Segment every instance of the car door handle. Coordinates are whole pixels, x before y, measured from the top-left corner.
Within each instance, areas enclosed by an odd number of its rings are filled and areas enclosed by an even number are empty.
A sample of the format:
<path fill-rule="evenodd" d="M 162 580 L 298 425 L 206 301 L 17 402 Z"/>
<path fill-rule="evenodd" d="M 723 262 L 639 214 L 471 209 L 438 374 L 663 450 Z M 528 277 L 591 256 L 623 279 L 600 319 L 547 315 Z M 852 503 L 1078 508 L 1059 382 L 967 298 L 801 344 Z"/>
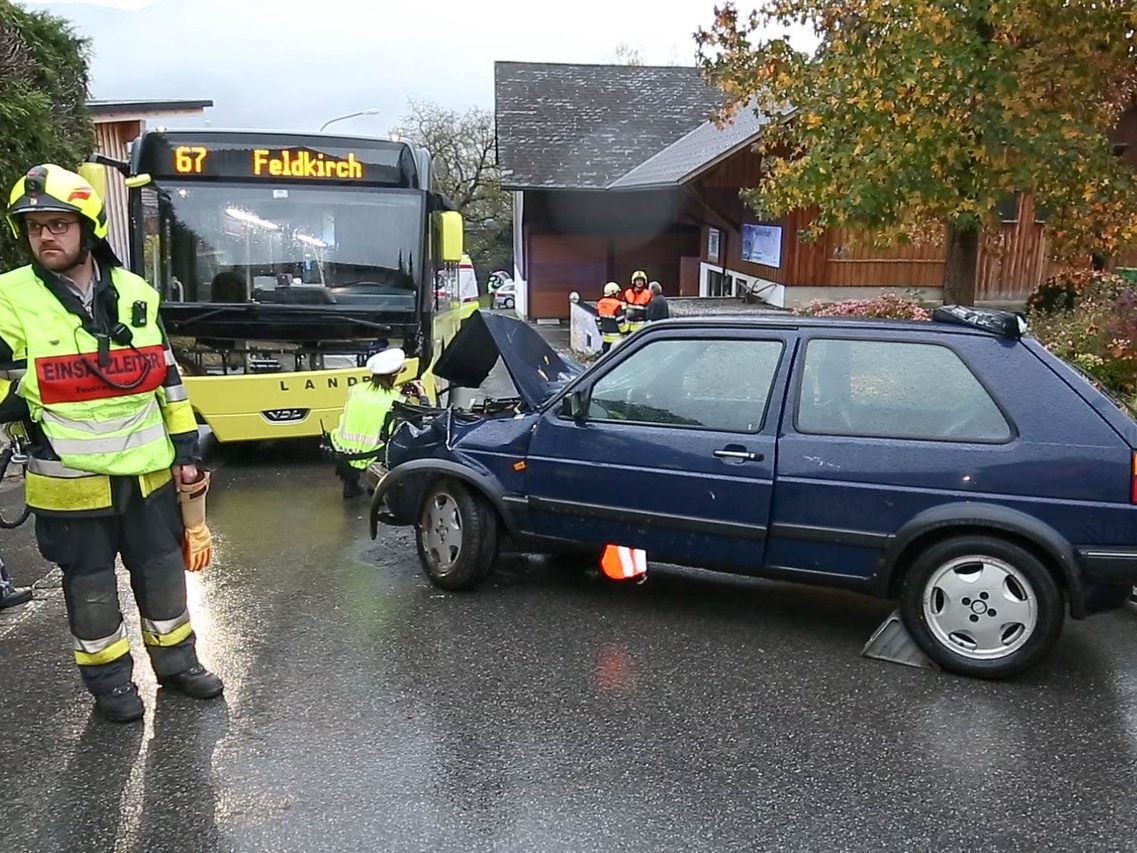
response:
<path fill-rule="evenodd" d="M 764 454 L 740 450 L 735 450 L 721 449 L 713 451 L 713 455 L 717 458 L 724 458 L 737 459 L 745 461 L 764 461 Z"/>

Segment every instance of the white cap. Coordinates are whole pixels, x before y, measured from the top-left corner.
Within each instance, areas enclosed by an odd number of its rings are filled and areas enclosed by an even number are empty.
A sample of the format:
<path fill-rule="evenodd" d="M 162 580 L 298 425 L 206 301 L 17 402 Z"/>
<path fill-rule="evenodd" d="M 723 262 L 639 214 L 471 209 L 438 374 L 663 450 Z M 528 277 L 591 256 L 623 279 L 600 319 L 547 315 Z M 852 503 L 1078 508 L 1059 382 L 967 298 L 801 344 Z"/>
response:
<path fill-rule="evenodd" d="M 389 348 L 370 357 L 366 362 L 366 366 L 373 374 L 380 375 L 398 374 L 403 368 L 406 360 L 404 351 L 399 348 Z"/>

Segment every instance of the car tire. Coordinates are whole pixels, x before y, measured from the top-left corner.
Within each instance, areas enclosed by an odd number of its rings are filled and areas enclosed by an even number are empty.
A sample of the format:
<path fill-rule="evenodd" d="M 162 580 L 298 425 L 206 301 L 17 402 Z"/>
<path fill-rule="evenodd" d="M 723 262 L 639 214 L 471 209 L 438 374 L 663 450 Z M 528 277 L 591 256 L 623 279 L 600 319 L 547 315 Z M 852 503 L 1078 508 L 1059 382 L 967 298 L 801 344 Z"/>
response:
<path fill-rule="evenodd" d="M 953 538 L 932 545 L 917 556 L 904 578 L 899 611 L 908 632 L 929 658 L 950 672 L 981 678 L 1003 678 L 1027 670 L 1047 654 L 1057 640 L 1064 623 L 1064 596 L 1046 566 L 1029 551 L 1008 541 L 991 536 L 973 535 Z"/>
<path fill-rule="evenodd" d="M 513 298 L 506 298 L 504 301 L 504 307 L 507 309 L 513 309 L 515 303 Z"/>
<path fill-rule="evenodd" d="M 428 579 L 437 587 L 452 591 L 473 589 L 485 580 L 492 568 L 497 552 L 497 520 L 495 512 L 486 499 L 458 480 L 443 477 L 431 484 L 426 491 L 415 527 L 416 541 L 421 566 Z"/>

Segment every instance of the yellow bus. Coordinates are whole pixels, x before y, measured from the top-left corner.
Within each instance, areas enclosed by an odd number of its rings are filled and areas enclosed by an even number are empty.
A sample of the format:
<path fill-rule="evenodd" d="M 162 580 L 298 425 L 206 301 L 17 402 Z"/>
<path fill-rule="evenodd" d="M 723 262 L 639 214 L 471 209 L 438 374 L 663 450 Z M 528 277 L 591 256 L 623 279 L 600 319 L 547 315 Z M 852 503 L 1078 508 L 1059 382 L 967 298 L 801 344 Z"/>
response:
<path fill-rule="evenodd" d="M 461 300 L 456 271 L 463 253 L 461 217 L 434 187 L 430 152 L 411 143 L 370 137 L 317 134 L 206 130 L 146 131 L 134 144 L 129 165 L 92 158 L 123 170 L 129 190 L 131 268 L 152 283 L 163 295 L 162 316 L 198 418 L 220 442 L 312 437 L 336 425 L 349 388 L 364 378 L 366 355 L 384 346 L 400 346 L 409 354 L 405 379 L 420 378 L 433 398 L 438 390 L 429 369 L 462 320 L 478 303 Z"/>

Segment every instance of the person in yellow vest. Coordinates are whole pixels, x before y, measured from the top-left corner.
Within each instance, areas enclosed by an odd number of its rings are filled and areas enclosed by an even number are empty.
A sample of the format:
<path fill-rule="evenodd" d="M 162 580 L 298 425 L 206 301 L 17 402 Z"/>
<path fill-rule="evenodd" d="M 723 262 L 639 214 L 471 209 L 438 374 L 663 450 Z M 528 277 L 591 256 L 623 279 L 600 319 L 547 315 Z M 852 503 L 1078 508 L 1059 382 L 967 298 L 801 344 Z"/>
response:
<path fill-rule="evenodd" d="M 371 381 L 354 386 L 350 392 L 336 429 L 329 437 L 337 458 L 337 474 L 343 482 L 343 499 L 355 498 L 365 492 L 360 476 L 370 463 L 381 458 L 385 445 L 384 429 L 395 402 L 404 402 L 407 398 L 395 388 L 395 384 L 405 365 L 405 352 L 399 348 L 389 348 L 371 356 L 365 364 L 372 374 Z M 404 383 L 403 390 L 416 395 L 420 402 L 426 403 L 420 386 L 413 382 Z"/>
<path fill-rule="evenodd" d="M 603 288 L 603 298 L 597 302 L 598 325 L 602 340 L 601 354 L 607 353 L 621 338 L 628 331 L 625 316 L 625 304 L 620 298 L 620 288 L 616 282 L 608 282 Z"/>
<path fill-rule="evenodd" d="M 32 263 L 0 276 L 0 361 L 15 364 L 0 380 L 0 422 L 23 421 L 30 430 L 30 449 L 25 482 L 27 506 L 34 512 L 36 538 L 43 557 L 61 567 L 65 603 L 79 671 L 99 713 L 116 722 L 139 720 L 145 711 L 132 677 L 133 662 L 116 588 L 115 559 L 121 554 L 141 617 L 142 637 L 160 685 L 200 700 L 222 694 L 222 680 L 199 664 L 186 599 L 184 533 L 175 487 L 200 481 L 196 422 L 158 315 L 160 295 L 141 278 L 123 269 L 107 242 L 108 226 L 104 204 L 92 186 L 80 176 L 51 163 L 32 168 L 12 189 L 6 219 L 14 234 L 31 248 Z"/>

